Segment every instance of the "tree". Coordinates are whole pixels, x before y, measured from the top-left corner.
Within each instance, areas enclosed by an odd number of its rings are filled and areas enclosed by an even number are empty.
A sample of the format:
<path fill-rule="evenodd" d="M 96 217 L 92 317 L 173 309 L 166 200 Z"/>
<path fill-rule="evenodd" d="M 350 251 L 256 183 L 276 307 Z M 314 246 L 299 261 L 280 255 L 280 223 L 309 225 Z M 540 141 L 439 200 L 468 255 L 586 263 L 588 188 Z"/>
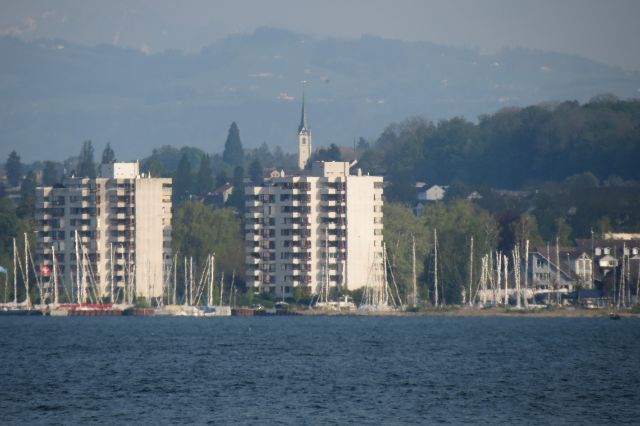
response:
<path fill-rule="evenodd" d="M 252 183 L 257 185 L 262 183 L 263 173 L 263 169 L 260 160 L 256 157 L 249 166 L 249 177 Z"/>
<path fill-rule="evenodd" d="M 572 233 L 572 229 L 570 225 L 566 222 L 564 218 L 558 218 L 555 223 L 556 229 L 556 236 L 559 240 L 559 244 L 563 246 L 567 246 L 571 245 L 572 241 L 571 237 Z"/>
<path fill-rule="evenodd" d="M 107 144 L 104 149 L 102 155 L 101 164 L 110 164 L 115 162 L 116 160 L 114 151 L 111 147 L 109 142 Z"/>
<path fill-rule="evenodd" d="M 20 156 L 15 152 L 17 151 L 12 151 L 9 156 L 5 164 L 5 171 L 9 184 L 14 187 L 19 185 L 22 175 L 22 166 Z"/>
<path fill-rule="evenodd" d="M 315 154 L 312 159 L 309 163 L 311 163 L 314 161 L 341 161 L 342 155 L 339 147 L 335 144 L 331 144 L 327 149 L 323 148 L 319 149 Z"/>
<path fill-rule="evenodd" d="M 78 160 L 77 171 L 77 175 L 80 177 L 85 177 L 96 178 L 96 166 L 94 160 L 94 149 L 91 140 L 88 140 L 83 143 Z"/>
<path fill-rule="evenodd" d="M 55 162 L 49 161 L 45 161 L 44 166 L 42 177 L 42 184 L 45 186 L 52 186 L 60 182 L 60 174 L 57 166 Z"/>
<path fill-rule="evenodd" d="M 185 152 L 181 157 L 174 179 L 174 199 L 176 203 L 179 203 L 188 197 L 191 192 L 192 184 L 192 180 L 191 165 Z"/>
<path fill-rule="evenodd" d="M 213 209 L 197 201 L 188 201 L 177 208 L 173 221 L 172 238 L 173 250 L 181 256 L 193 256 L 198 266 L 202 267 L 207 256 L 215 254 L 216 266 L 216 275 L 221 271 L 229 275 L 236 270 L 236 277 L 243 275 L 244 252 L 242 228 L 240 221 L 232 209 Z"/>
<path fill-rule="evenodd" d="M 168 177 L 172 176 L 166 171 L 164 164 L 159 161 L 155 159 L 151 158 L 147 158 L 142 162 L 141 167 L 141 171 L 144 173 L 148 173 L 155 177 Z"/>
<path fill-rule="evenodd" d="M 242 166 L 244 161 L 244 153 L 237 124 L 234 121 L 230 126 L 225 144 L 223 155 L 223 161 L 227 164 L 235 167 Z"/>
<path fill-rule="evenodd" d="M 242 167 L 237 167 L 234 169 L 234 173 L 232 181 L 233 187 L 233 191 L 230 197 L 228 198 L 227 203 L 228 206 L 236 208 L 238 212 L 242 214 L 244 211 L 245 196 L 244 185 L 244 171 Z"/>
<path fill-rule="evenodd" d="M 222 170 L 216 175 L 215 182 L 215 187 L 218 188 L 229 182 L 229 180 L 228 176 L 224 170 Z"/>
<path fill-rule="evenodd" d="M 458 199 L 448 203 L 439 203 L 428 207 L 424 215 L 425 225 L 432 235 L 433 229 L 437 229 L 438 235 L 438 259 L 440 294 L 446 303 L 461 303 L 463 293 L 468 293 L 469 249 L 470 236 L 474 238 L 474 258 L 478 259 L 494 250 L 498 241 L 498 227 L 494 219 L 489 213 L 465 199 Z M 474 264 L 474 277 L 479 276 L 481 266 L 478 260 Z"/>
<path fill-rule="evenodd" d="M 368 151 L 371 147 L 370 143 L 365 139 L 361 136 L 358 140 L 356 147 L 356 156 L 359 157 L 363 155 L 366 151 Z"/>
<path fill-rule="evenodd" d="M 17 212 L 19 217 L 24 218 L 32 218 L 35 213 L 35 192 L 37 183 L 35 174 L 33 171 L 29 171 L 23 180 L 20 189 L 21 197 Z"/>
<path fill-rule="evenodd" d="M 537 221 L 535 217 L 527 213 L 521 214 L 518 220 L 511 223 L 510 228 L 513 233 L 515 242 L 519 244 L 522 253 L 524 249 L 526 241 L 528 240 L 531 246 L 540 246 L 543 242 L 541 236 L 539 235 Z M 504 247 L 505 251 L 511 249 Z"/>
<path fill-rule="evenodd" d="M 413 239 L 415 239 L 416 247 L 416 269 L 417 285 L 419 293 L 419 300 L 428 300 L 427 278 L 425 274 L 425 266 L 427 254 L 433 249 L 430 238 L 430 231 L 425 227 L 422 219 L 415 216 L 411 209 L 400 204 L 392 203 L 385 203 L 384 208 L 384 238 L 388 259 L 402 298 L 406 302 L 410 303 L 413 290 Z"/>
<path fill-rule="evenodd" d="M 0 279 L 5 285 L 13 281 L 12 268 L 8 268 L 11 265 L 13 253 L 13 238 L 16 238 L 19 249 L 22 244 L 24 234 L 26 233 L 32 245 L 35 234 L 33 230 L 33 221 L 31 217 L 19 218 L 14 205 L 9 199 L 0 199 L 0 264 L 8 269 L 7 280 Z M 9 285 L 9 288 L 4 287 L 0 289 L 0 300 L 3 302 L 13 299 L 13 285 Z M 21 294 L 18 300 L 23 300 L 25 295 Z"/>
<path fill-rule="evenodd" d="M 203 155 L 201 159 L 200 165 L 196 181 L 197 192 L 201 195 L 205 195 L 213 189 L 213 180 L 211 167 L 210 163 L 210 159 L 208 155 Z"/>

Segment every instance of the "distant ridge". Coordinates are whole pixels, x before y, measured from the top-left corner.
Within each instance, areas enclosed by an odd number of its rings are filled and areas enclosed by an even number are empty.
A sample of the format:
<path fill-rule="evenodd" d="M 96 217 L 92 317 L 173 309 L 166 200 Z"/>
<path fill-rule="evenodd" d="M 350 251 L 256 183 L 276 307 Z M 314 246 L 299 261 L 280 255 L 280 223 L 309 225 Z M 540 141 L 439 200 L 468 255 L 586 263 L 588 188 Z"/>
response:
<path fill-rule="evenodd" d="M 105 45 L 87 47 L 60 40 L 25 41 L 0 36 L 0 156 L 4 159 L 13 148 L 27 161 L 46 158 L 60 160 L 78 152 L 82 140 L 92 139 L 99 150 L 109 140 L 121 159 L 135 159 L 147 155 L 152 148 L 167 144 L 196 146 L 209 152 L 221 151 L 229 124 L 237 120 L 245 146 L 256 146 L 263 142 L 289 150 L 294 150 L 301 80 L 307 81 L 308 108 L 316 146 L 349 145 L 355 136 L 377 137 L 386 125 L 418 114 L 436 120 L 460 115 L 469 119 L 510 106 L 524 106 L 548 101 L 577 100 L 583 103 L 596 94 L 611 93 L 623 99 L 640 96 L 640 74 L 572 55 L 524 49 L 506 49 L 495 55 L 483 55 L 473 49 L 446 46 L 425 42 L 409 42 L 366 36 L 356 39 L 318 38 L 274 28 L 260 28 L 251 34 L 233 35 L 215 42 L 195 55 L 174 51 L 147 55 L 137 50 Z"/>

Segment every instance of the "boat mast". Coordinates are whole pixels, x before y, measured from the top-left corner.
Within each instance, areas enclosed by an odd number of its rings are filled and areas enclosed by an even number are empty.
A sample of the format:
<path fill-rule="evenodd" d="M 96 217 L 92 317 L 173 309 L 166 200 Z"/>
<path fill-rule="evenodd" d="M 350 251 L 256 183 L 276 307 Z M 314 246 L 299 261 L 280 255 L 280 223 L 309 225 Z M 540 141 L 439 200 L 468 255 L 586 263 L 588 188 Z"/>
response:
<path fill-rule="evenodd" d="M 76 290 L 77 302 L 80 303 L 80 262 L 79 250 L 78 241 L 78 235 L 77 228 L 74 232 L 74 238 L 76 265 L 76 284 L 75 282 Z M 73 287 L 73 282 L 72 285 Z"/>
<path fill-rule="evenodd" d="M 416 267 L 416 252 L 415 241 L 415 237 L 412 233 L 412 273 L 413 295 L 413 308 L 417 307 L 417 288 Z"/>
<path fill-rule="evenodd" d="M 501 252 L 496 251 L 496 285 L 494 291 L 495 304 L 497 305 L 500 299 L 500 295 L 499 294 L 501 290 L 502 280 L 501 282 L 502 260 L 502 256 Z"/>
<path fill-rule="evenodd" d="M 13 238 L 13 268 L 14 290 L 14 304 L 17 305 L 18 301 L 17 296 L 18 298 L 17 287 L 17 253 L 16 240 L 17 239 Z"/>
<path fill-rule="evenodd" d="M 504 305 L 508 307 L 508 259 L 507 255 L 503 255 L 503 264 L 504 286 Z"/>
<path fill-rule="evenodd" d="M 114 298 L 114 268 L 113 264 L 114 260 L 113 255 L 113 243 L 110 243 L 110 300 L 112 304 L 115 303 Z"/>
<path fill-rule="evenodd" d="M 556 302 L 559 306 L 560 304 L 560 272 L 561 264 L 560 266 L 559 244 L 559 238 L 560 237 L 556 236 L 556 263 L 557 267 L 556 276 Z"/>
<path fill-rule="evenodd" d="M 438 244 L 437 239 L 437 229 L 434 229 L 434 295 L 435 307 L 439 307 L 438 282 L 438 253 L 437 248 Z"/>
<path fill-rule="evenodd" d="M 184 284 L 184 296 L 185 300 L 184 301 L 184 305 L 187 306 L 188 304 L 188 269 L 189 265 L 187 261 L 187 256 L 184 256 L 184 274 L 183 278 Z"/>
<path fill-rule="evenodd" d="M 53 291 L 54 293 L 53 298 L 53 302 L 56 307 L 58 304 L 58 289 L 57 278 L 56 269 L 57 269 L 55 253 L 55 247 L 56 246 L 52 245 L 52 265 L 53 272 L 52 270 L 53 276 Z"/>
<path fill-rule="evenodd" d="M 128 250 L 127 271 L 127 287 L 126 291 L 127 299 L 129 300 L 129 304 L 133 304 L 133 285 L 131 277 L 133 270 L 132 272 L 131 254 L 130 245 Z"/>
<path fill-rule="evenodd" d="M 380 297 L 381 296 L 380 304 L 385 305 L 389 304 L 388 276 L 387 275 L 387 259 L 386 246 L 383 241 L 383 261 L 382 265 L 383 271 L 383 280 Z"/>
<path fill-rule="evenodd" d="M 640 303 L 640 260 L 638 263 L 638 269 L 636 285 L 636 305 L 639 305 Z"/>
<path fill-rule="evenodd" d="M 174 264 L 173 277 L 174 275 L 173 284 L 173 296 L 172 294 L 173 301 L 173 305 L 177 305 L 177 298 L 176 294 L 177 290 L 177 252 L 174 256 Z"/>
<path fill-rule="evenodd" d="M 547 278 L 548 282 L 547 287 L 547 296 L 546 300 L 548 304 L 550 304 L 551 298 L 550 294 L 551 288 L 551 279 L 550 258 L 550 247 L 548 241 L 547 244 L 546 248 L 547 254 Z"/>
<path fill-rule="evenodd" d="M 325 227 L 325 254 L 324 277 L 324 286 L 323 290 L 324 302 L 327 303 L 329 299 L 328 300 L 329 289 L 328 291 L 329 283 L 329 277 L 328 273 L 329 263 L 328 238 L 328 223 Z"/>
<path fill-rule="evenodd" d="M 524 285 L 523 300 L 525 309 L 528 308 L 528 299 L 527 295 L 528 289 L 528 280 L 529 258 L 529 240 L 527 239 L 525 243 L 525 262 Z"/>
<path fill-rule="evenodd" d="M 213 254 L 210 258 L 210 273 L 209 292 L 208 305 L 209 307 L 213 306 L 213 298 L 214 284 L 215 262 L 215 255 Z"/>
<path fill-rule="evenodd" d="M 474 239 L 472 235 L 470 238 L 470 251 L 469 272 L 469 281 L 468 302 L 468 306 L 473 306 L 472 295 L 473 273 L 473 255 Z"/>
<path fill-rule="evenodd" d="M 232 273 L 232 278 L 229 296 L 229 304 L 231 307 L 232 303 L 232 298 L 234 294 L 235 280 L 235 268 Z M 284 291 L 283 293 L 283 302 L 284 300 Z"/>
<path fill-rule="evenodd" d="M 82 274 L 82 278 L 81 282 L 82 286 L 81 289 L 82 303 L 86 303 L 87 297 L 87 266 L 86 262 L 87 258 L 86 249 L 81 239 L 80 245 L 82 264 L 82 269 L 81 267 Z"/>
<path fill-rule="evenodd" d="M 516 306 L 518 309 L 521 308 L 521 294 L 520 271 L 520 257 L 519 246 L 520 245 L 516 244 L 512 252 L 514 277 L 516 294 Z"/>
<path fill-rule="evenodd" d="M 617 307 L 619 308 L 624 306 L 625 283 L 625 259 L 626 243 L 623 243 L 622 256 L 622 261 L 620 277 L 620 284 L 618 292 L 619 293 Z"/>
<path fill-rule="evenodd" d="M 193 306 L 193 275 L 194 277 L 193 270 L 193 256 L 191 256 L 189 260 L 190 261 L 189 274 L 189 305 Z"/>
<path fill-rule="evenodd" d="M 28 258 L 28 242 L 27 235 L 28 234 L 24 233 L 25 249 L 25 279 L 26 299 L 27 307 L 31 306 L 29 287 L 29 279 Z"/>
<path fill-rule="evenodd" d="M 481 286 L 482 292 L 481 297 L 481 301 L 482 307 L 486 305 L 487 280 L 488 272 L 488 262 L 490 255 L 484 255 L 482 259 L 481 280 Z"/>
<path fill-rule="evenodd" d="M 225 273 L 221 272 L 220 285 L 220 294 L 219 305 L 222 306 L 223 306 L 223 301 L 222 303 L 223 298 L 224 278 L 224 274 Z"/>

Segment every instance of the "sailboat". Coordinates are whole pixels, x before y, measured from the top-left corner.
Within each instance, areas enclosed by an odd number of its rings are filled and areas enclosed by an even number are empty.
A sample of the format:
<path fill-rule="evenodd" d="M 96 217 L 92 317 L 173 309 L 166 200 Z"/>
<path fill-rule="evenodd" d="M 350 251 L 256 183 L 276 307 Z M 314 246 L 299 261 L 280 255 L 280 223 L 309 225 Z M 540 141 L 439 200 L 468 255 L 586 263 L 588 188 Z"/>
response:
<path fill-rule="evenodd" d="M 389 312 L 397 310 L 399 305 L 396 301 L 396 295 L 392 294 L 391 289 L 388 283 L 387 268 L 386 249 L 383 243 L 382 259 L 374 254 L 374 260 L 372 264 L 367 282 L 362 295 L 362 301 L 358 309 L 365 312 Z"/>
<path fill-rule="evenodd" d="M 208 317 L 212 317 L 231 316 L 231 305 L 223 305 L 222 301 L 223 279 L 223 275 L 221 272 L 221 290 L 219 304 L 214 304 L 214 292 L 215 288 L 214 283 L 215 261 L 214 255 L 210 255 L 208 259 L 207 273 L 203 275 L 206 279 L 201 282 L 200 291 L 199 290 L 200 296 L 204 291 L 204 282 L 208 283 L 207 300 L 206 305 L 200 307 L 201 316 Z M 232 293 L 235 281 L 235 270 L 232 277 L 232 280 L 230 298 Z"/>
<path fill-rule="evenodd" d="M 357 308 L 348 295 L 343 296 L 341 300 L 336 301 L 329 298 L 330 287 L 329 276 L 329 263 L 328 236 L 328 230 L 325 230 L 325 261 L 323 267 L 323 279 L 314 303 L 312 302 L 312 308 L 321 311 L 349 311 Z"/>
<path fill-rule="evenodd" d="M 12 302 L 6 302 L 0 306 L 0 315 L 41 315 L 43 311 L 34 308 L 31 302 L 30 296 L 29 279 L 29 252 L 27 234 L 24 234 L 25 244 L 25 260 L 24 267 L 18 255 L 16 241 L 14 237 L 13 242 L 13 273 L 14 297 Z M 18 302 L 18 269 L 22 275 L 25 292 L 25 300 L 21 302 Z"/>

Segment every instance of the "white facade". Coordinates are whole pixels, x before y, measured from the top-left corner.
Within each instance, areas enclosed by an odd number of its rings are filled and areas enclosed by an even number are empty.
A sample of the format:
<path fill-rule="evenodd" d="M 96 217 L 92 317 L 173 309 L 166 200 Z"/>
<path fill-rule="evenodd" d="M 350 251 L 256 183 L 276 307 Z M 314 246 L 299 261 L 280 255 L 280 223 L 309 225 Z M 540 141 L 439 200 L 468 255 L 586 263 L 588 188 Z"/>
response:
<path fill-rule="evenodd" d="M 59 276 L 68 294 L 67 299 L 78 300 L 77 293 L 81 282 L 89 288 L 83 303 L 110 295 L 112 290 L 123 301 L 125 294 L 147 297 L 162 297 L 164 275 L 171 253 L 171 214 L 172 180 L 168 178 L 148 178 L 140 175 L 138 163 L 117 163 L 101 167 L 101 177 L 95 179 L 74 177 L 65 179 L 61 186 L 37 188 L 36 203 L 36 258 L 39 264 L 49 265 L 53 264 L 52 249 L 56 254 L 56 260 Z"/>
<path fill-rule="evenodd" d="M 382 259 L 383 178 L 376 176 L 364 176 L 360 173 L 350 174 L 350 164 L 345 162 L 318 162 L 313 164 L 311 173 L 287 176 L 282 173 L 268 179 L 261 186 L 247 187 L 246 192 L 246 273 L 247 285 L 253 287 L 255 291 L 269 292 L 278 296 L 293 296 L 294 289 L 299 287 L 309 294 L 316 294 L 326 285 L 352 290 L 365 286 L 374 265 Z"/>
<path fill-rule="evenodd" d="M 304 91 L 303 93 L 303 98 L 301 116 L 301 120 L 298 129 L 298 169 L 302 170 L 305 168 L 311 157 L 312 151 L 312 138 L 311 131 L 308 125 L 305 109 Z"/>

